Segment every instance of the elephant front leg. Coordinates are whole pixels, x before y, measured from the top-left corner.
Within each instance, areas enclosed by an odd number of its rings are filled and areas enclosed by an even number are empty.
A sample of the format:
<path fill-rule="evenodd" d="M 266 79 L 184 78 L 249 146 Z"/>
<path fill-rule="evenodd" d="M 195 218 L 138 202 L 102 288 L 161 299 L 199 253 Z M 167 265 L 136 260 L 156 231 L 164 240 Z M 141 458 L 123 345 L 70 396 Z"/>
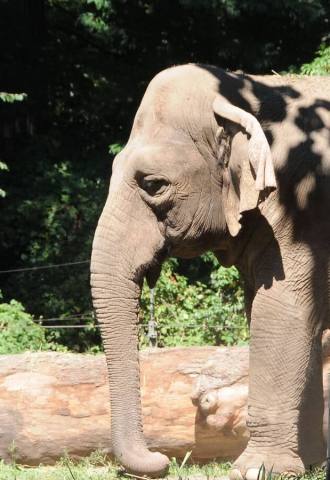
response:
<path fill-rule="evenodd" d="M 267 470 L 273 469 L 275 473 L 291 472 L 296 474 L 302 472 L 311 465 L 318 464 L 325 459 L 325 447 L 322 434 L 323 408 L 321 339 L 321 321 L 312 302 L 312 295 L 297 294 L 296 283 L 285 280 L 276 282 L 268 289 L 260 288 L 253 302 L 251 320 L 250 365 L 248 423 L 250 439 L 246 449 L 234 464 L 231 474 L 232 479 L 257 479 L 259 468 L 263 463 Z"/>

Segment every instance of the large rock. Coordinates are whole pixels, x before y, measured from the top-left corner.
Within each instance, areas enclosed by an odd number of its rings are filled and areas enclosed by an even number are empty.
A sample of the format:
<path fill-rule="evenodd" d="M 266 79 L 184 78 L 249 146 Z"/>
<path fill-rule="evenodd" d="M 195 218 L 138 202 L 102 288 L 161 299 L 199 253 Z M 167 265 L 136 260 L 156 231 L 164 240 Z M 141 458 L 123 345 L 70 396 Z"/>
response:
<path fill-rule="evenodd" d="M 47 352 L 5 356 L 0 356 L 0 457 L 8 461 L 14 456 L 17 462 L 34 466 L 40 463 L 51 464 L 66 452 L 75 457 L 85 456 L 98 449 L 111 453 L 108 387 L 105 360 L 102 355 L 96 356 Z M 152 350 L 141 352 L 141 377 L 144 429 L 150 447 L 164 452 L 170 456 L 183 457 L 187 451 L 192 451 L 193 458 L 201 460 L 214 459 L 233 459 L 243 450 L 248 439 L 246 424 L 248 365 L 248 347 L 219 348 L 213 347 L 193 347 Z M 325 350 L 325 373 L 329 367 L 328 346 Z"/>

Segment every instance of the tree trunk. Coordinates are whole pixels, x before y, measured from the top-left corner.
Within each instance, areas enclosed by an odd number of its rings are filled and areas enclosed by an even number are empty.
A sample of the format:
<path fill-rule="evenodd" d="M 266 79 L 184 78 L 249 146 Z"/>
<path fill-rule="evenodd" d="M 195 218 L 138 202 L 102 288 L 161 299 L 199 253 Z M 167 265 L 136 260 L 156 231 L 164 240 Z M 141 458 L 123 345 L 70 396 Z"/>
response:
<path fill-rule="evenodd" d="M 13 457 L 20 463 L 31 465 L 54 463 L 65 451 L 74 457 L 86 456 L 98 448 L 111 454 L 110 437 L 110 415 L 108 397 L 107 370 L 104 356 L 81 355 L 47 352 L 5 356 L 0 356 L 0 457 L 9 462 Z M 140 353 L 144 430 L 149 447 L 174 457 L 183 457 L 187 451 L 192 451 L 193 460 L 204 461 L 216 458 L 233 460 L 244 448 L 249 438 L 245 423 L 247 406 L 248 347 L 219 348 L 215 347 L 193 347 L 189 348 L 156 349 Z M 324 350 L 324 376 L 330 368 L 330 348 L 325 341 Z M 326 388 L 325 399 L 327 404 Z"/>

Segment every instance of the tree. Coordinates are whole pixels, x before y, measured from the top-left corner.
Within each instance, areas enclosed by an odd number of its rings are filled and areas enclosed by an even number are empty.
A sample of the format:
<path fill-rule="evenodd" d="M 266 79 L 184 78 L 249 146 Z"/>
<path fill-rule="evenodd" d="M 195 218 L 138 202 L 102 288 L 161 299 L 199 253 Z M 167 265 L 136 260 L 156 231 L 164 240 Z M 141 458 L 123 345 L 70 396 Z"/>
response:
<path fill-rule="evenodd" d="M 10 170 L 1 177 L 1 188 L 8 194 L 2 199 L 3 209 L 0 243 L 3 254 L 1 270 L 24 267 L 84 261 L 89 259 L 93 232 L 107 193 L 112 161 L 119 145 L 124 144 L 127 139 L 134 114 L 147 84 L 154 74 L 169 65 L 191 61 L 217 64 L 225 68 L 245 70 L 258 73 L 286 70 L 291 66 L 310 62 L 315 51 L 327 35 L 330 8 L 327 0 L 289 0 L 285 2 L 236 0 L 95 0 L 0 0 L 0 30 L 2 71 L 0 92 L 27 92 L 25 101 L 12 104 L 0 102 L 0 132 L 1 160 Z M 87 317 L 91 323 L 88 263 L 53 269 L 2 275 L 2 289 L 6 302 L 15 297 L 35 316 L 78 318 Z M 173 269 L 174 275 L 186 277 L 187 287 L 213 292 L 210 277 L 212 266 L 209 261 L 198 259 L 188 264 L 181 260 Z M 97 330 L 59 330 L 59 340 L 75 348 L 85 348 L 100 341 Z"/>

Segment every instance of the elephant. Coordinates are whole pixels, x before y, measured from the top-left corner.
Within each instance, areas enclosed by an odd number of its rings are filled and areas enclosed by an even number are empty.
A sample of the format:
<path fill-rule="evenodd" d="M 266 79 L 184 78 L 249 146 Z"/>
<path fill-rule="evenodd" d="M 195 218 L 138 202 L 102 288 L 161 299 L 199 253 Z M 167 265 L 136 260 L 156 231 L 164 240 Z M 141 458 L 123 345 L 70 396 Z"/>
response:
<path fill-rule="evenodd" d="M 160 72 L 149 83 L 136 114 L 127 144 L 114 160 L 108 196 L 94 235 L 91 262 L 91 283 L 93 303 L 101 330 L 109 375 L 113 453 L 130 472 L 159 476 L 167 470 L 169 459 L 161 453 L 148 450 L 142 427 L 138 349 L 138 310 L 143 279 L 152 287 L 157 282 L 163 261 L 170 256 L 193 258 L 210 250 L 224 267 L 236 265 L 244 280 L 246 311 L 251 333 L 249 367 L 248 422 L 250 438 L 245 450 L 234 463 L 230 475 L 231 480 L 257 480 L 260 465 L 276 473 L 299 474 L 311 465 L 319 465 L 326 458 L 322 429 L 323 401 L 322 391 L 321 332 L 328 326 L 330 293 L 329 247 L 330 243 L 330 77 L 313 77 L 268 75 L 262 76 L 228 72 L 218 67 L 200 64 L 187 64 L 170 67 Z"/>

